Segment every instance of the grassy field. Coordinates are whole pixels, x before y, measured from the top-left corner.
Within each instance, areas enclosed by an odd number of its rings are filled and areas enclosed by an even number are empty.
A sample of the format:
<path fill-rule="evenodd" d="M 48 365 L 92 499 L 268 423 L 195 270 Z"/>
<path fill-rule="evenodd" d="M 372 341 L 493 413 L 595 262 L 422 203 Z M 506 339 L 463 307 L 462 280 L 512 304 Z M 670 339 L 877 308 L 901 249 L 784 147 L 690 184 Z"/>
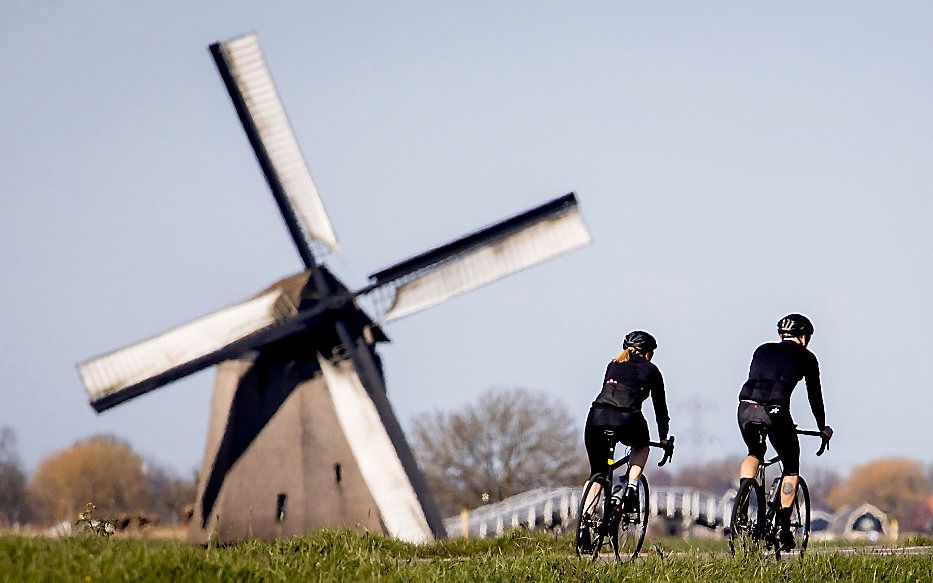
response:
<path fill-rule="evenodd" d="M 305 581 L 353 580 L 427 581 L 443 580 L 464 581 L 485 580 L 556 581 L 560 580 L 657 581 L 933 581 L 933 552 L 919 555 L 881 556 L 864 553 L 842 555 L 827 547 L 800 560 L 777 562 L 770 557 L 750 556 L 735 558 L 712 554 L 723 549 L 722 541 L 686 541 L 679 539 L 646 540 L 644 558 L 632 564 L 593 563 L 573 557 L 571 538 L 513 532 L 495 539 L 473 540 L 455 539 L 422 546 L 409 545 L 378 536 L 339 531 L 326 531 L 310 536 L 275 542 L 250 542 L 228 547 L 203 549 L 172 540 L 106 539 L 81 536 L 64 539 L 33 538 L 0 536 L 0 581 L 209 581 L 213 580 L 260 581 L 300 580 Z"/>

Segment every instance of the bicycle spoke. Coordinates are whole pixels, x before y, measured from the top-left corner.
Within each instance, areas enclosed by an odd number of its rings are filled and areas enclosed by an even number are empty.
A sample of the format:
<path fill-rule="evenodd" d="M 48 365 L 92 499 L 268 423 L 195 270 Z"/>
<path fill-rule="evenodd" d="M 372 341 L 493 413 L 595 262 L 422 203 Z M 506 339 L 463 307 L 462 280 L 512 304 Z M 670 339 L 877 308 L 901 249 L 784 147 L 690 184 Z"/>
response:
<path fill-rule="evenodd" d="M 735 498 L 730 524 L 730 549 L 733 554 L 746 554 L 750 552 L 759 552 L 759 543 L 763 538 L 767 540 L 765 523 L 761 492 L 756 480 L 744 479 L 741 484 Z"/>
<path fill-rule="evenodd" d="M 809 537 L 810 523 L 809 494 L 806 483 L 802 477 L 798 477 L 798 487 L 792 508 L 790 523 L 791 530 L 794 538 L 794 549 L 791 551 L 783 551 L 788 556 L 802 556 L 807 546 Z"/>
<path fill-rule="evenodd" d="M 575 538 L 576 553 L 580 556 L 586 556 L 591 554 L 598 555 L 602 540 L 601 534 L 603 521 L 603 507 L 605 500 L 605 491 L 601 476 L 595 475 L 589 479 L 585 485 L 578 512 L 578 521 Z M 592 494 L 598 488 L 598 493 Z"/>

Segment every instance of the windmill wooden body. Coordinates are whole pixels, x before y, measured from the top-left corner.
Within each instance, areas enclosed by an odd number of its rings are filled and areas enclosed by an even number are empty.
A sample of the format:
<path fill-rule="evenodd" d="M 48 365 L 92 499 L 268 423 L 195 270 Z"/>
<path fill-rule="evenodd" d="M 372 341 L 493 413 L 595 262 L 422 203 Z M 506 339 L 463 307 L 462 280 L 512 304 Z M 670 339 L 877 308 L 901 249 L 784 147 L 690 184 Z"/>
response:
<path fill-rule="evenodd" d="M 379 324 L 408 315 L 526 267 L 587 244 L 590 238 L 572 193 L 370 275 L 368 285 L 351 290 L 323 265 L 324 254 L 338 249 L 333 230 L 289 124 L 254 34 L 211 45 L 211 53 L 305 267 L 301 272 L 283 279 L 251 298 L 144 341 L 80 363 L 79 374 L 98 413 L 206 367 L 218 365 L 208 435 L 189 540 L 196 543 L 288 536 L 324 527 L 358 527 L 417 542 L 445 536 L 443 524 L 388 399 L 377 344 L 388 340 Z M 377 305 L 378 323 L 356 301 L 365 294 Z"/>

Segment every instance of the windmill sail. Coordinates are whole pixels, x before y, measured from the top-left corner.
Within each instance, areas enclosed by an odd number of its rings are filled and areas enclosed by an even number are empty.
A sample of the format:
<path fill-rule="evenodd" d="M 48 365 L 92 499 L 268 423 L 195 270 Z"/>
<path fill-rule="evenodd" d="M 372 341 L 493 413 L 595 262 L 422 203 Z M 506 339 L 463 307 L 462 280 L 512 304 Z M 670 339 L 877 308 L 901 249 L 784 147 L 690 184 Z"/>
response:
<path fill-rule="evenodd" d="M 417 493 L 383 421 L 374 403 L 353 367 L 348 364 L 334 364 L 319 355 L 318 359 L 341 426 L 365 481 L 379 510 L 381 521 L 390 535 L 409 542 L 421 543 L 432 540 L 434 536 Z"/>
<path fill-rule="evenodd" d="M 308 252 L 306 243 L 300 231 L 337 252 L 338 246 L 334 231 L 304 159 L 269 71 L 256 35 L 249 34 L 224 42 L 211 45 L 211 50 L 251 144 L 300 252 Z M 302 254 L 306 264 L 310 268 L 309 259 Z"/>
<path fill-rule="evenodd" d="M 581 215 L 575 195 L 570 193 L 530 210 L 370 275 L 372 295 L 385 311 L 382 318 L 386 321 L 397 319 L 414 313 L 533 265 L 588 244 L 591 238 Z"/>
<path fill-rule="evenodd" d="M 141 342 L 78 364 L 79 373 L 90 398 L 92 406 L 99 412 L 238 354 L 255 346 L 292 332 L 286 321 L 296 322 L 297 309 L 285 290 L 273 289 L 247 301 L 218 311 Z"/>

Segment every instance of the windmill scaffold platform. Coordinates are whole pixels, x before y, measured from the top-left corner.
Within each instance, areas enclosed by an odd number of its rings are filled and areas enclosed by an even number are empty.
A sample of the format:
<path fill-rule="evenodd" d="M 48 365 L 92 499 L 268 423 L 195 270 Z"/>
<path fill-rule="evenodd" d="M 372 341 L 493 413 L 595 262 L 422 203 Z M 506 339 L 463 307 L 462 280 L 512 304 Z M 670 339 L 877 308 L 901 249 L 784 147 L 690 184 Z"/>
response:
<path fill-rule="evenodd" d="M 182 325 L 157 336 L 80 363 L 77 368 L 95 410 L 101 412 L 205 368 L 218 365 L 207 440 L 188 540 L 199 544 L 296 535 L 327 527 L 360 528 L 419 543 L 445 536 L 444 525 L 388 399 L 377 343 L 389 341 L 380 324 L 414 313 L 519 270 L 588 244 L 590 238 L 573 192 L 370 275 L 368 285 L 352 291 L 323 265 L 327 252 L 339 250 L 335 234 L 292 131 L 255 33 L 210 45 L 210 51 L 305 268 L 301 272 L 278 281 L 250 299 Z M 360 296 L 371 297 L 379 313 L 374 320 L 359 305 Z"/>

